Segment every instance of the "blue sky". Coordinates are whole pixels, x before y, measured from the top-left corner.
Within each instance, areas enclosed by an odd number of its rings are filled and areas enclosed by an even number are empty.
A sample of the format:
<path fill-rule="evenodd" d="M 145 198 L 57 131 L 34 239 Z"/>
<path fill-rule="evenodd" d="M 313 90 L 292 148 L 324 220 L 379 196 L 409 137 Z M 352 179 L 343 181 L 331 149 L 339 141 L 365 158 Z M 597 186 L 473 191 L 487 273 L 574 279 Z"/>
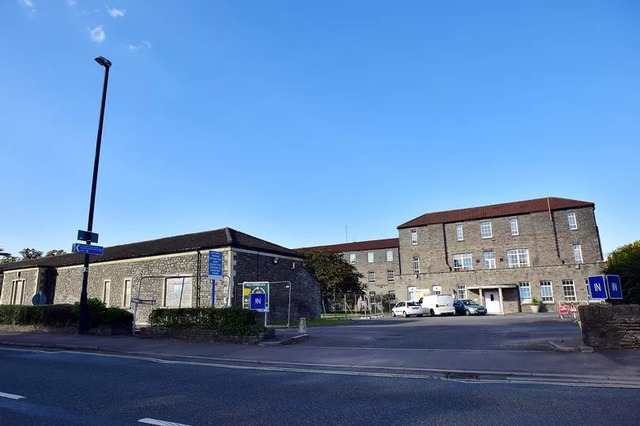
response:
<path fill-rule="evenodd" d="M 0 2 L 0 162 L 2 169 L 0 247 L 14 254 L 25 247 L 69 250 L 78 230 L 86 227 L 103 70 L 92 58 L 102 55 L 112 60 L 94 222 L 104 246 L 221 228 L 227 226 L 288 247 L 296 247 L 396 237 L 396 226 L 426 212 L 552 196 L 595 202 L 604 253 L 640 238 L 640 192 L 637 174 L 640 138 L 640 3 L 633 1 L 329 1 L 167 1 L 12 0 Z"/>

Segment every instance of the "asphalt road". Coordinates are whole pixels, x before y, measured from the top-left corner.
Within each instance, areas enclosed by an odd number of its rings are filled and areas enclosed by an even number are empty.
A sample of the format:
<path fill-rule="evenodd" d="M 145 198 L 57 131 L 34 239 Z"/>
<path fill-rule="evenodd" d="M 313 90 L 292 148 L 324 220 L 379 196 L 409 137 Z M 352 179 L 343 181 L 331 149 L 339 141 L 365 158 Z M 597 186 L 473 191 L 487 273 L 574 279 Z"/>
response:
<path fill-rule="evenodd" d="M 0 348 L 0 424 L 41 424 L 64 425 L 139 424 L 140 419 L 153 419 L 191 425 L 216 424 L 404 424 L 591 424 L 636 425 L 640 410 L 640 390 L 630 389 L 581 387 L 433 379 L 407 374 L 353 374 L 333 369 L 308 371 L 285 368 L 265 368 L 243 365 L 216 366 L 205 362 L 159 362 L 143 358 L 123 357 L 105 354 L 89 354 Z"/>

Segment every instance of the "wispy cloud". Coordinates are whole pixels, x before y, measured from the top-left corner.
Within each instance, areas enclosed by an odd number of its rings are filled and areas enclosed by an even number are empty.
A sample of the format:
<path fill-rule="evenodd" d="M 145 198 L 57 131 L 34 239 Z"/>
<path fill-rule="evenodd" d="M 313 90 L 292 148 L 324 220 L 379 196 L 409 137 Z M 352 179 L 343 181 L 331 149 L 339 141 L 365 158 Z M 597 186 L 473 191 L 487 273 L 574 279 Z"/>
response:
<path fill-rule="evenodd" d="M 67 5 L 70 7 L 76 6 L 77 4 L 78 3 L 74 0 L 67 0 Z"/>
<path fill-rule="evenodd" d="M 35 4 L 34 4 L 33 0 L 19 0 L 19 4 L 23 7 L 32 9 L 35 8 Z"/>
<path fill-rule="evenodd" d="M 91 40 L 100 43 L 104 41 L 106 37 L 105 33 L 103 29 L 103 25 L 99 25 L 92 29 L 88 28 L 89 33 L 90 31 Z"/>
<path fill-rule="evenodd" d="M 142 41 L 141 43 L 137 44 L 131 44 L 127 47 L 131 52 L 135 52 L 141 49 L 151 49 L 151 43 L 147 41 Z"/>
<path fill-rule="evenodd" d="M 124 17 L 126 13 L 126 10 L 122 9 L 112 8 L 110 9 L 108 9 L 108 13 L 111 17 L 115 18 Z"/>

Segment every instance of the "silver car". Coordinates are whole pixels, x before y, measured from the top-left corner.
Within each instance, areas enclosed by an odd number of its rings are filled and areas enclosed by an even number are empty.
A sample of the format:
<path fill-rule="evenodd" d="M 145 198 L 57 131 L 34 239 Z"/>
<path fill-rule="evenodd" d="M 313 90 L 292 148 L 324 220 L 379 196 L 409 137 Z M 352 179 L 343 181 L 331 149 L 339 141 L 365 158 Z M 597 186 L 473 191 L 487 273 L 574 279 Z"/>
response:
<path fill-rule="evenodd" d="M 406 318 L 412 315 L 419 316 L 423 316 L 423 311 L 422 307 L 418 302 L 412 301 L 402 301 L 398 302 L 392 310 L 392 316 L 395 317 L 401 315 Z"/>

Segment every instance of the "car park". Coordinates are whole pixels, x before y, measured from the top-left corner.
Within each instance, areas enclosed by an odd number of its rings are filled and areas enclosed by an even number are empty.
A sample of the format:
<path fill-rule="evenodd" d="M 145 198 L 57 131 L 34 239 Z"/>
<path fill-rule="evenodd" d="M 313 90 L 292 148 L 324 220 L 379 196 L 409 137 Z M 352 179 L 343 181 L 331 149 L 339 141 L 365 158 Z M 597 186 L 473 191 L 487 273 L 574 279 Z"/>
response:
<path fill-rule="evenodd" d="M 480 305 L 473 301 L 468 299 L 459 299 L 454 301 L 454 306 L 456 314 L 471 315 L 485 315 L 487 312 L 484 306 Z"/>
<path fill-rule="evenodd" d="M 392 316 L 395 317 L 401 315 L 404 317 L 409 317 L 413 315 L 418 316 L 423 316 L 423 310 L 419 303 L 414 301 L 401 301 L 396 304 L 392 310 Z"/>

